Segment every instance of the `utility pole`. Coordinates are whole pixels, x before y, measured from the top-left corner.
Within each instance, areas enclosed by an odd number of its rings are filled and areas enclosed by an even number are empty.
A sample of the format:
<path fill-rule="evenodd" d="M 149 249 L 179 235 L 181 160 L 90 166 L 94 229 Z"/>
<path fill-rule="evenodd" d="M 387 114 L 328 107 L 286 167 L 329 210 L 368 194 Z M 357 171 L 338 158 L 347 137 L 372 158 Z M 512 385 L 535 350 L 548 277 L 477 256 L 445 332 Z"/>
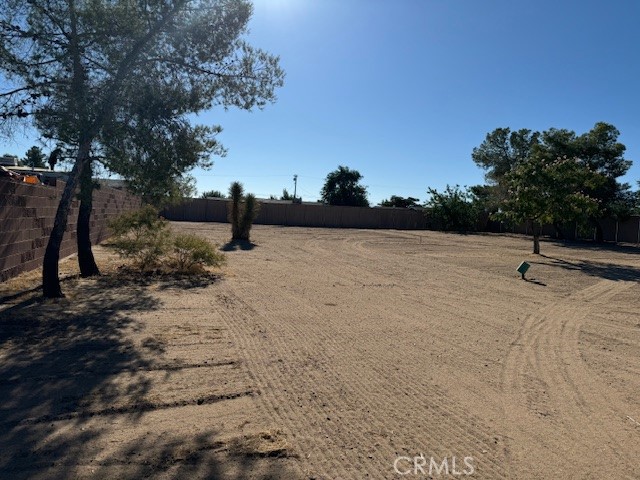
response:
<path fill-rule="evenodd" d="M 298 175 L 296 174 L 295 173 L 293 177 L 294 183 L 294 193 L 293 197 L 295 203 L 296 200 L 297 186 L 297 181 Z"/>

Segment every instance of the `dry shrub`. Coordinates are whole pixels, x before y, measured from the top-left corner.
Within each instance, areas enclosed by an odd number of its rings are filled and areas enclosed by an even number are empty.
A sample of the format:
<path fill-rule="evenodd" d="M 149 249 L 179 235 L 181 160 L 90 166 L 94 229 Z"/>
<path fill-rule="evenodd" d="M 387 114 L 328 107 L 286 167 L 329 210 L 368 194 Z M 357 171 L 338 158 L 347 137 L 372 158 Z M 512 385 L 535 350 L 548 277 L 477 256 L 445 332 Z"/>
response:
<path fill-rule="evenodd" d="M 161 257 L 168 252 L 170 245 L 170 234 L 167 221 L 158 216 L 158 212 L 152 207 L 147 205 L 140 209 L 124 213 L 109 222 L 109 226 L 113 233 L 114 237 L 109 243 L 121 257 L 132 259 L 134 265 L 141 270 L 145 270 L 155 268 L 159 265 Z"/>
<path fill-rule="evenodd" d="M 270 457 L 292 457 L 296 456 L 290 451 L 290 446 L 283 431 L 278 430 L 265 431 L 257 433 L 245 435 L 232 441 L 229 449 L 237 454 L 241 454 L 249 456 Z"/>
<path fill-rule="evenodd" d="M 167 221 L 159 216 L 157 211 L 152 206 L 146 206 L 138 210 L 124 213 L 112 220 L 109 224 L 115 237 L 108 243 L 121 257 L 131 259 L 134 268 L 143 272 L 154 271 L 163 271 L 169 273 L 204 273 L 204 267 L 221 267 L 225 261 L 225 255 L 217 251 L 215 245 L 205 239 L 193 234 L 182 234 L 172 235 Z"/>
<path fill-rule="evenodd" d="M 173 259 L 173 263 L 177 271 L 183 273 L 198 271 L 202 271 L 204 266 L 215 267 L 221 267 L 225 262 L 226 258 L 223 253 L 217 251 L 215 245 L 205 239 L 194 234 L 178 234 L 173 237 L 172 241 Z"/>

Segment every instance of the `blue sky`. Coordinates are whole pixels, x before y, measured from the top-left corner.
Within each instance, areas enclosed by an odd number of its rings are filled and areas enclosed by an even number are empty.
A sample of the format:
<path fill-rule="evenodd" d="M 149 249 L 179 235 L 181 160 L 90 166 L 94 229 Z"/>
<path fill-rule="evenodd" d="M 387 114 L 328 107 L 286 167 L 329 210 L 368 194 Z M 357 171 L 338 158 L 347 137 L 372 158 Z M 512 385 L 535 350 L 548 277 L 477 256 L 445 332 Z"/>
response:
<path fill-rule="evenodd" d="M 225 158 L 216 158 L 213 170 L 195 170 L 199 191 L 214 189 L 226 191 L 230 182 L 238 180 L 259 196 L 280 195 L 283 188 L 293 191 L 293 175 L 298 173 L 298 194 L 308 201 L 318 200 L 324 177 L 341 164 L 361 171 L 373 204 L 393 194 L 425 199 L 427 186 L 441 189 L 447 184 L 471 185 L 483 182 L 483 172 L 471 161 L 471 152 L 493 128 L 504 127 L 544 130 L 551 127 L 570 129 L 582 134 L 600 120 L 614 124 L 621 132 L 620 141 L 627 146 L 626 158 L 636 161 L 625 179 L 635 186 L 640 176 L 640 35 L 640 2 L 633 0 L 592 1 L 444 0 L 256 0 L 249 39 L 252 44 L 279 55 L 287 76 L 276 103 L 254 112 L 216 110 L 201 114 L 196 120 L 205 124 L 220 124 L 224 129 L 219 138 L 229 151 Z M 33 142 L 23 137 L 3 149 L 21 155 Z"/>

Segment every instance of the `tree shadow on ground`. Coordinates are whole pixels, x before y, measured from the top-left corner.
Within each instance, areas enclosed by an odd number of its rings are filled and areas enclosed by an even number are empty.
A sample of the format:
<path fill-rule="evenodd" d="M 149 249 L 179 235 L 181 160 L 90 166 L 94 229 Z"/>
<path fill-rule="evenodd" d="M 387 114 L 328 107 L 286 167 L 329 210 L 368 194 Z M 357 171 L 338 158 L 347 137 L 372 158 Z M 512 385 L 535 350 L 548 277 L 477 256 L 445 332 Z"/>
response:
<path fill-rule="evenodd" d="M 182 274 L 180 273 L 168 272 L 160 270 L 139 271 L 138 269 L 122 267 L 115 276 L 103 277 L 104 286 L 115 287 L 129 285 L 137 287 L 148 287 L 152 285 L 159 290 L 178 289 L 182 290 L 201 289 L 209 286 L 220 281 L 222 277 L 221 273 L 207 272 L 199 272 L 195 274 L 187 273 Z"/>
<path fill-rule="evenodd" d="M 252 250 L 258 245 L 250 241 L 242 240 L 230 240 L 219 249 L 225 252 L 229 252 L 234 251 L 241 250 L 245 251 Z"/>
<path fill-rule="evenodd" d="M 254 464 L 251 458 L 239 461 L 236 469 L 228 470 L 229 461 L 215 452 L 223 447 L 212 430 L 189 437 L 166 433 L 155 435 L 136 433 L 129 438 L 121 439 L 114 432 L 127 428 L 133 432 L 145 414 L 157 408 L 172 408 L 171 404 L 158 407 L 147 400 L 146 395 L 156 381 L 147 371 L 159 368 L 158 358 L 134 343 L 128 335 L 141 331 L 144 326 L 134 314 L 158 310 L 162 301 L 150 294 L 146 284 L 117 282 L 117 277 L 102 277 L 94 280 L 82 280 L 73 288 L 67 286 L 68 297 L 57 301 L 45 300 L 35 296 L 0 310 L 0 474 L 0 478 L 44 478 L 53 480 L 91 476 L 106 478 L 131 478 L 154 477 L 163 472 L 171 478 L 282 478 L 279 464 L 269 464 L 261 470 L 265 477 L 250 474 Z M 104 461 L 104 448 L 111 446 L 113 453 Z M 238 472 L 238 476 L 227 476 L 228 471 Z M 126 389 L 119 383 L 126 378 Z M 103 460 L 93 463 L 102 454 Z"/>
<path fill-rule="evenodd" d="M 551 261 L 551 263 L 533 262 L 534 263 L 544 264 L 558 267 L 567 270 L 580 271 L 588 275 L 605 279 L 618 281 L 622 280 L 627 281 L 640 281 L 640 268 L 631 266 L 611 263 L 590 262 L 582 261 L 570 261 L 542 254 L 539 256 Z"/>
<path fill-rule="evenodd" d="M 568 248 L 574 250 L 585 250 L 603 252 L 601 251 L 628 254 L 640 254 L 640 247 L 636 245 L 607 242 L 599 243 L 594 241 L 584 240 L 580 241 L 562 240 L 547 238 L 546 241 L 559 247 L 564 248 Z"/>

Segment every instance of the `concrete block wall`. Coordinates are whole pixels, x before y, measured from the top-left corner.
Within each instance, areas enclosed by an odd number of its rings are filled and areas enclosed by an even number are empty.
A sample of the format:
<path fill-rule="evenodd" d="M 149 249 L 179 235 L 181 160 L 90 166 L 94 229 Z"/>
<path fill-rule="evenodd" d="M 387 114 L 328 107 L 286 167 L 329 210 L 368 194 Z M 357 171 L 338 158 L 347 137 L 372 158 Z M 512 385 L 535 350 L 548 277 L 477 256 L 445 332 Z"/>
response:
<path fill-rule="evenodd" d="M 41 266 L 49 236 L 53 227 L 54 219 L 61 196 L 65 186 L 64 182 L 58 181 L 56 186 L 31 185 L 0 178 L 0 281 L 4 281 L 21 273 Z M 109 236 L 107 224 L 109 219 L 124 211 L 140 207 L 140 202 L 138 198 L 124 191 L 103 187 L 94 192 L 91 232 L 92 244 L 98 244 Z M 67 228 L 62 242 L 60 254 L 62 258 L 76 253 L 76 227 L 78 211 L 78 201 L 74 200 L 70 211 Z"/>

